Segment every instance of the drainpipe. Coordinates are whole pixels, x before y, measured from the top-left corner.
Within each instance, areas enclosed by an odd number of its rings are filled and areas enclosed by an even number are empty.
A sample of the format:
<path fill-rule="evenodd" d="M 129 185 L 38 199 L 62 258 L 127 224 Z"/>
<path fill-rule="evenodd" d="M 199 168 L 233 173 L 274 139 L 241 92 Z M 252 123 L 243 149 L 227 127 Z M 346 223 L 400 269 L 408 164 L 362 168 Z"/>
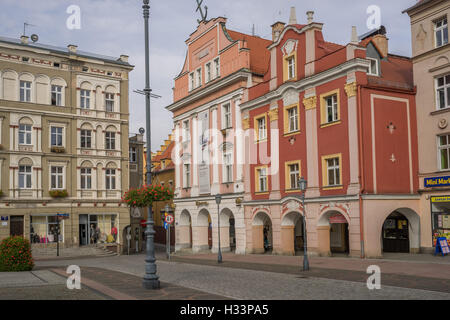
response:
<path fill-rule="evenodd" d="M 364 193 L 365 184 L 363 167 L 364 167 L 363 151 L 362 140 L 362 104 L 361 89 L 361 85 L 358 85 L 357 89 L 358 99 L 358 121 L 359 151 L 359 179 L 360 185 L 359 200 L 360 234 L 361 254 L 361 258 L 365 258 L 364 245 L 364 232 L 363 216 L 362 195 L 363 191 Z"/>

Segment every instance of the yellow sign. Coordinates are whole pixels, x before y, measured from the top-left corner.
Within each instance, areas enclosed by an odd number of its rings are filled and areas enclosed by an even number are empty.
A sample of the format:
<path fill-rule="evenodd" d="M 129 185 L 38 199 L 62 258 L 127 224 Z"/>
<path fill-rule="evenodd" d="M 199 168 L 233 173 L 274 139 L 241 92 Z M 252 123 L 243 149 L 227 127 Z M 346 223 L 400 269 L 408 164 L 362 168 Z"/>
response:
<path fill-rule="evenodd" d="M 431 197 L 431 201 L 434 203 L 446 202 L 450 202 L 450 196 L 441 196 L 439 197 Z"/>

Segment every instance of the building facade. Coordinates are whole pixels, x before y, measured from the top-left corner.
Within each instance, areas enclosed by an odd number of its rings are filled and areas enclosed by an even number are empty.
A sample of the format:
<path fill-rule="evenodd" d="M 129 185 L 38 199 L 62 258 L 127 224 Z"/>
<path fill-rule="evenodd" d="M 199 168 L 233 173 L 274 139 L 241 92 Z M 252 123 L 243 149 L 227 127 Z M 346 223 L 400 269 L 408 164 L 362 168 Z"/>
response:
<path fill-rule="evenodd" d="M 450 1 L 423 0 L 405 11 L 410 16 L 412 37 L 412 57 L 414 72 L 414 82 L 417 87 L 416 103 L 417 107 L 419 159 L 419 191 L 421 195 L 420 210 L 424 216 L 423 227 L 427 232 L 425 241 L 427 247 L 435 246 L 437 237 L 446 237 L 450 244 L 450 126 L 450 45 L 448 39 L 448 20 L 450 16 Z M 432 232 L 431 236 L 428 231 Z"/>
<path fill-rule="evenodd" d="M 185 63 L 180 74 L 175 78 L 174 101 L 167 109 L 173 113 L 174 123 L 174 138 L 175 144 L 172 158 L 175 163 L 175 198 L 176 250 L 188 249 L 193 251 L 210 250 L 216 252 L 218 247 L 218 211 L 220 211 L 220 223 L 221 247 L 223 251 L 234 250 L 238 253 L 245 253 L 246 243 L 246 233 L 243 208 L 241 204 L 244 191 L 242 140 L 240 135 L 235 133 L 241 130 L 241 119 L 240 104 L 247 100 L 247 88 L 262 80 L 268 66 L 269 54 L 265 48 L 271 41 L 226 29 L 226 18 L 219 17 L 208 21 L 201 21 L 196 31 L 186 40 L 187 52 Z M 217 193 L 223 195 L 219 209 L 214 198 Z"/>
<path fill-rule="evenodd" d="M 313 21 L 313 12 L 307 12 L 307 24 L 297 24 L 294 9 L 289 24 L 277 23 L 273 26 L 273 41 L 268 48 L 270 52 L 270 66 L 263 82 L 249 89 L 249 101 L 240 105 L 245 133 L 245 198 L 246 252 L 261 253 L 269 250 L 276 254 L 294 254 L 303 247 L 303 234 L 302 219 L 306 219 L 308 249 L 310 253 L 327 256 L 335 252 L 360 257 L 380 257 L 384 251 L 397 252 L 419 252 L 422 247 L 429 247 L 426 237 L 430 234 L 422 225 L 427 225 L 427 217 L 421 214 L 419 205 L 417 167 L 417 135 L 415 105 L 415 92 L 412 79 L 412 66 L 410 58 L 388 54 L 388 42 L 384 27 L 358 38 L 354 27 L 350 43 L 343 45 L 326 42 L 322 33 L 323 24 Z M 308 183 L 304 208 L 300 199 L 299 177 L 304 177 Z"/>
<path fill-rule="evenodd" d="M 2 194 L 0 201 L 0 214 L 3 222 L 0 228 L 0 238 L 12 235 L 21 235 L 30 240 L 33 246 L 53 246 L 57 240 L 58 214 L 63 214 L 67 218 L 60 222 L 60 244 L 66 247 L 84 245 L 96 242 L 123 243 L 122 233 L 125 226 L 129 225 L 129 210 L 121 202 L 121 194 L 128 189 L 129 180 L 128 173 L 129 158 L 128 153 L 128 74 L 133 68 L 125 55 L 115 58 L 78 51 L 74 45 L 63 48 L 28 42 L 28 37 L 24 36 L 19 40 L 0 37 L 0 144 L 0 179 Z M 117 228 L 117 235 L 112 231 Z"/>

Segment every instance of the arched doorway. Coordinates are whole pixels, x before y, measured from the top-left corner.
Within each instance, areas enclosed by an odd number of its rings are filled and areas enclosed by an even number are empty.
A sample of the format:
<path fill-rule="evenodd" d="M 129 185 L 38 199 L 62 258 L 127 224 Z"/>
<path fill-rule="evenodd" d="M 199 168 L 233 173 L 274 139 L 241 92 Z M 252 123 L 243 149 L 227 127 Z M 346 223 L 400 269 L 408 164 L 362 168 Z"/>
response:
<path fill-rule="evenodd" d="M 404 208 L 402 209 L 398 209 L 389 214 L 389 215 L 385 220 L 382 227 L 381 238 L 382 252 L 398 253 L 418 253 L 420 245 L 420 217 L 411 209 Z"/>
<path fill-rule="evenodd" d="M 267 213 L 263 212 L 258 212 L 255 216 L 252 223 L 253 248 L 253 253 L 271 253 L 273 248 L 272 225 L 271 219 Z"/>
<path fill-rule="evenodd" d="M 321 255 L 326 255 L 330 256 L 334 254 L 349 254 L 350 250 L 349 231 L 349 226 L 348 221 L 342 213 L 338 211 L 326 211 L 319 219 L 317 230 L 318 235 L 319 253 Z"/>
<path fill-rule="evenodd" d="M 289 255 L 294 255 L 298 252 L 303 250 L 303 218 L 301 214 L 297 212 L 290 212 L 283 216 L 281 224 L 282 253 Z"/>
<path fill-rule="evenodd" d="M 196 251 L 206 250 L 210 250 L 212 247 L 212 222 L 211 217 L 207 209 L 202 209 L 199 213 L 197 219 L 197 226 L 193 229 L 195 229 L 196 245 Z"/>
<path fill-rule="evenodd" d="M 231 210 L 225 207 L 220 214 L 220 226 L 221 250 L 224 252 L 230 251 L 234 251 L 236 247 L 235 223 L 234 216 Z"/>
<path fill-rule="evenodd" d="M 192 223 L 191 216 L 188 210 L 183 210 L 181 213 L 176 226 L 176 246 L 177 250 L 183 249 L 192 248 Z"/>

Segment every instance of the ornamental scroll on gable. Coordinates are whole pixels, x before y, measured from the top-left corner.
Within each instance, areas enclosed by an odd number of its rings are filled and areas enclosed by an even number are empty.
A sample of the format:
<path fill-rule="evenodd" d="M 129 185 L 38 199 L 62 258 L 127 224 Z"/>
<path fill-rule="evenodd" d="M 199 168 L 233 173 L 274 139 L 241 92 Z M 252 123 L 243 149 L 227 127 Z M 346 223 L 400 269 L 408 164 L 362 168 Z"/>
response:
<path fill-rule="evenodd" d="M 287 40 L 286 42 L 281 49 L 283 56 L 288 56 L 293 53 L 293 52 L 297 50 L 298 42 L 297 40 Z"/>

